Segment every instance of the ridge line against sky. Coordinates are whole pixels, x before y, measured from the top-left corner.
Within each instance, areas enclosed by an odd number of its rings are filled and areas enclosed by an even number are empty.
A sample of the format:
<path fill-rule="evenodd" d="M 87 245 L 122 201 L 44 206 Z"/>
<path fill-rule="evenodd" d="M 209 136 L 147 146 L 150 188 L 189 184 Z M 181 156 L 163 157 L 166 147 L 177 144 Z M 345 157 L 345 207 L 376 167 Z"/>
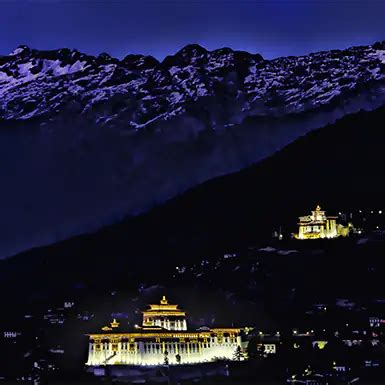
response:
<path fill-rule="evenodd" d="M 32 50 L 41 51 L 57 51 L 63 49 L 68 49 L 71 51 L 76 51 L 89 56 L 95 57 L 106 54 L 115 59 L 122 61 L 126 56 L 132 55 L 145 55 L 139 52 L 128 52 L 127 54 L 120 57 L 116 57 L 112 55 L 106 51 L 101 51 L 96 54 L 90 54 L 86 52 L 79 50 L 75 48 L 65 47 L 58 47 L 45 50 L 46 49 L 37 49 L 37 48 L 28 46 L 24 44 L 20 44 L 20 45 L 16 47 L 15 46 L 13 52 L 20 48 L 24 48 Z M 217 50 L 226 49 L 230 49 L 236 52 L 243 52 L 258 56 L 259 52 L 251 52 L 243 50 L 238 50 L 234 48 L 225 46 L 213 49 L 209 49 L 203 45 L 199 43 L 189 43 L 173 52 L 169 53 L 164 57 L 158 60 L 161 62 L 168 56 L 173 56 L 186 47 L 191 46 L 198 45 L 204 49 L 208 52 L 213 52 Z M 329 52 L 335 48 L 331 48 L 326 50 L 308 52 L 301 55 L 279 56 L 272 58 L 266 58 L 262 56 L 264 60 L 271 61 L 278 60 L 282 58 L 289 57 L 298 57 L 307 56 L 312 54 L 316 54 L 324 52 Z M 372 46 L 376 43 L 385 42 L 385 37 L 383 40 L 375 41 L 370 42 L 366 44 L 341 47 L 336 48 L 337 50 L 341 51 L 343 50 L 361 46 L 366 47 Z M 0 57 L 5 56 L 14 55 L 14 52 L 0 53 Z"/>
<path fill-rule="evenodd" d="M 385 38 L 385 25 L 382 18 L 385 13 L 385 1 L 375 0 L 360 1 L 337 0 L 333 1 L 307 0 L 275 0 L 271 1 L 251 0 L 232 1 L 228 0 L 156 0 L 126 0 L 0 0 L 0 53 L 7 54 L 21 44 L 40 49 L 75 48 L 88 54 L 97 55 L 102 52 L 107 52 L 112 56 L 121 58 L 130 53 L 151 55 L 161 60 L 166 56 L 174 53 L 187 44 L 197 43 L 210 50 L 226 47 L 260 54 L 267 59 L 284 56 L 307 54 L 311 52 L 345 48 L 357 45 L 368 45 Z"/>

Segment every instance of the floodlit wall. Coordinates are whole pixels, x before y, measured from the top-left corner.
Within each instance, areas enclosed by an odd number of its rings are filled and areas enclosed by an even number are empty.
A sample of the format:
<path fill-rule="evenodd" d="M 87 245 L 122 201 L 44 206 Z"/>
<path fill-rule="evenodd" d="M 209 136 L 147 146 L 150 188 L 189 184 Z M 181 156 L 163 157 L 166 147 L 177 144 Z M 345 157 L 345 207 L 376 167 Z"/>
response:
<path fill-rule="evenodd" d="M 179 342 L 145 342 L 141 341 L 133 343 L 125 342 L 120 342 L 116 344 L 109 342 L 102 343 L 97 347 L 92 341 L 89 345 L 89 353 L 86 365 L 92 366 L 107 365 L 139 365 L 143 366 L 160 365 L 165 364 L 165 356 L 168 360 L 168 363 L 172 365 L 180 363 L 182 364 L 190 364 L 207 362 L 223 358 L 233 360 L 236 350 L 241 344 L 241 338 L 237 337 L 232 340 L 224 338 L 218 341 L 218 337 L 211 337 L 207 343 L 201 342 L 187 342 L 183 343 Z M 178 354 L 180 357 L 180 362 L 176 359 Z M 165 352 L 169 353 L 166 356 Z"/>

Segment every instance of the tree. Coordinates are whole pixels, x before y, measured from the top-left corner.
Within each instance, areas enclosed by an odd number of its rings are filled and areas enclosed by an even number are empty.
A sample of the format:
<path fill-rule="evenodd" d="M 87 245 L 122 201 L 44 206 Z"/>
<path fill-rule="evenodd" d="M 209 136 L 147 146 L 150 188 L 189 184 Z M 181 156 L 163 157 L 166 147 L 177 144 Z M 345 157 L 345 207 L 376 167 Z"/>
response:
<path fill-rule="evenodd" d="M 234 354 L 234 360 L 240 361 L 244 358 L 244 354 L 242 350 L 241 346 L 238 345 L 238 346 L 235 351 Z"/>

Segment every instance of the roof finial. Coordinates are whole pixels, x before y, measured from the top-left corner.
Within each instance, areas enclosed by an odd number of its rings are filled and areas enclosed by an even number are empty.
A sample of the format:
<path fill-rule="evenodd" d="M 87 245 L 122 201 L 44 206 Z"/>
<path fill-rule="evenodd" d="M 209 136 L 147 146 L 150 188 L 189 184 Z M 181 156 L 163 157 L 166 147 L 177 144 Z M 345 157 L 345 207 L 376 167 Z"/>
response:
<path fill-rule="evenodd" d="M 321 209 L 320 205 L 317 205 L 316 207 L 316 211 L 321 211 Z"/>
<path fill-rule="evenodd" d="M 115 318 L 114 318 L 112 322 L 110 324 L 112 328 L 115 328 L 119 327 L 119 322 L 117 322 Z"/>
<path fill-rule="evenodd" d="M 164 304 L 168 304 L 168 302 L 165 295 L 164 294 L 160 302 L 160 303 L 164 305 Z"/>

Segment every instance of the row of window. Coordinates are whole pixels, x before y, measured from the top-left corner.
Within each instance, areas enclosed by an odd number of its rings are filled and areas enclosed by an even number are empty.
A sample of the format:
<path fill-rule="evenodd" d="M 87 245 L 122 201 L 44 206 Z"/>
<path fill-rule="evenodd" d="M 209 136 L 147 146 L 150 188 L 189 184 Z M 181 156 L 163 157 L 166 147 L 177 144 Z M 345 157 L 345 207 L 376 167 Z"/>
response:
<path fill-rule="evenodd" d="M 187 344 L 181 343 L 165 343 L 164 348 L 167 352 L 171 354 L 184 353 L 190 352 L 191 353 L 200 352 L 199 343 L 191 343 Z M 144 353 L 158 353 L 163 351 L 163 345 L 155 343 L 144 344 Z M 202 343 L 200 348 L 208 348 L 211 346 L 210 343 Z"/>
<path fill-rule="evenodd" d="M 121 349 L 125 350 L 134 348 L 134 343 L 129 343 L 127 339 L 120 340 L 118 339 L 113 339 L 110 341 L 106 340 L 102 340 L 101 343 L 99 342 L 92 344 L 95 350 L 108 350 L 109 342 L 116 345 L 121 341 Z M 207 338 L 202 341 L 202 346 L 209 347 L 210 343 L 214 343 L 216 342 L 220 344 L 231 344 L 235 342 L 235 338 L 231 336 L 232 337 L 226 337 L 218 336 L 217 340 L 213 337 Z M 161 340 L 157 338 L 158 342 L 145 342 L 144 346 L 157 346 L 162 344 Z M 174 346 L 178 342 L 165 342 L 165 346 L 171 345 L 169 346 Z M 191 345 L 198 344 L 194 341 L 186 341 Z M 180 347 L 184 345 L 179 343 Z"/>

